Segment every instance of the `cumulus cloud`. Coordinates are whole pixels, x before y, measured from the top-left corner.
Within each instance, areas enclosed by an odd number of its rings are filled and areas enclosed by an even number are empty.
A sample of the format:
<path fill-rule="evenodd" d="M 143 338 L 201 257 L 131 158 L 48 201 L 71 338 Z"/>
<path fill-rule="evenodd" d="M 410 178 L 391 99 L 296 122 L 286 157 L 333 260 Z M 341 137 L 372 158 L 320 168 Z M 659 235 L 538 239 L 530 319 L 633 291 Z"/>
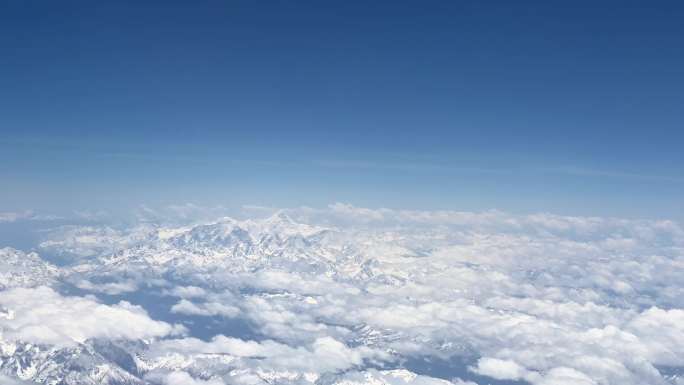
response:
<path fill-rule="evenodd" d="M 240 313 L 240 309 L 234 306 L 226 305 L 219 302 L 212 302 L 194 303 L 185 299 L 183 299 L 171 307 L 171 312 L 182 314 L 206 316 L 220 316 L 230 318 L 236 317 Z"/>
<path fill-rule="evenodd" d="M 321 337 L 306 346 L 299 346 L 295 347 L 269 340 L 259 342 L 255 341 L 249 341 L 218 335 L 208 342 L 193 338 L 166 340 L 159 342 L 152 347 L 151 356 L 163 359 L 168 354 L 179 354 L 187 356 L 196 355 L 227 355 L 247 359 L 262 369 L 271 370 L 296 370 L 305 372 L 310 371 L 317 373 L 335 372 L 363 364 L 367 360 L 375 360 L 388 358 L 387 353 L 364 346 L 350 348 L 341 342 L 329 337 Z"/>
<path fill-rule="evenodd" d="M 153 373 L 146 378 L 162 385 L 222 385 L 226 384 L 222 380 L 215 378 L 205 380 L 194 378 L 186 372 L 180 371 L 174 371 L 167 373 Z"/>
<path fill-rule="evenodd" d="M 545 375 L 535 381 L 535 385 L 555 385 L 559 384 L 568 385 L 597 385 L 597 382 L 592 379 L 585 374 L 571 368 L 563 367 L 558 367 L 552 369 Z"/>
<path fill-rule="evenodd" d="M 65 297 L 48 287 L 16 288 L 0 292 L 0 305 L 4 311 L 0 314 L 0 326 L 3 332 L 3 340 L 19 341 L 60 346 L 72 346 L 92 338 L 131 339 L 161 337 L 181 332 L 179 328 L 163 322 L 152 320 L 142 308 L 123 301 L 113 306 L 101 304 L 92 298 L 80 297 Z"/>
<path fill-rule="evenodd" d="M 334 381 L 333 384 L 340 385 L 362 385 L 371 384 L 394 385 L 477 385 L 476 383 L 459 379 L 453 379 L 450 381 L 417 374 L 404 369 L 388 370 L 380 370 L 370 369 L 362 372 L 352 372 L 346 373 L 342 376 Z"/>
<path fill-rule="evenodd" d="M 83 290 L 93 291 L 110 295 L 116 295 L 124 293 L 133 292 L 138 289 L 137 285 L 134 281 L 130 280 L 126 280 L 119 282 L 115 282 L 99 283 L 95 284 L 87 280 L 83 279 L 75 283 L 75 286 Z"/>
<path fill-rule="evenodd" d="M 207 291 L 200 287 L 194 286 L 177 286 L 170 290 L 165 291 L 164 294 L 178 297 L 186 299 L 196 298 L 200 298 L 204 297 L 208 294 Z"/>
<path fill-rule="evenodd" d="M 626 328 L 627 331 L 633 333 L 644 345 L 646 351 L 645 354 L 651 360 L 661 365 L 674 366 L 684 366 L 684 309 L 674 309 L 666 310 L 653 307 L 641 313 L 636 317 L 630 321 Z"/>
<path fill-rule="evenodd" d="M 676 222 L 586 217 L 566 217 L 547 214 L 516 216 L 494 211 L 481 213 L 428 212 L 364 209 L 338 203 L 324 210 L 303 208 L 286 211 L 292 216 L 306 221 L 351 226 L 352 242 L 370 261 L 364 265 L 337 267 L 335 280 L 321 285 L 316 275 L 287 272 L 267 272 L 251 277 L 253 286 L 288 293 L 281 295 L 248 296 L 244 304 L 245 313 L 260 325 L 263 332 L 285 338 L 306 340 L 305 335 L 331 335 L 348 338 L 340 329 L 351 331 L 363 324 L 375 341 L 402 354 L 436 355 L 493 355 L 480 359 L 474 372 L 499 379 L 524 380 L 537 384 L 555 383 L 659 383 L 664 380 L 657 368 L 663 365 L 682 366 L 680 308 L 684 306 L 680 277 L 684 270 L 682 229 Z M 350 283 L 364 295 L 355 295 L 343 288 Z M 354 225 L 362 226 L 363 230 L 354 234 Z M 341 279 L 341 270 L 350 274 Z M 298 332 L 304 324 L 307 332 Z"/>
<path fill-rule="evenodd" d="M 244 318 L 264 342 L 219 336 L 209 341 L 190 338 L 159 341 L 150 345 L 147 366 L 155 368 L 175 363 L 194 380 L 207 381 L 196 360 L 212 358 L 206 367 L 236 371 L 230 382 L 277 382 L 274 371 L 287 378 L 313 373 L 350 373 L 349 384 L 369 378 L 384 384 L 403 380 L 401 375 L 362 369 L 368 359 L 398 363 L 413 357 L 436 357 L 446 362 L 466 361 L 466 375 L 538 384 L 665 384 L 664 367 L 682 367 L 684 354 L 684 233 L 678 223 L 671 221 L 559 216 L 550 214 L 514 215 L 497 211 L 474 213 L 450 211 L 422 211 L 361 208 L 345 204 L 335 204 L 323 209 L 301 208 L 280 210 L 303 224 L 293 223 L 286 217 L 244 221 L 226 219 L 198 226 L 114 230 L 75 231 L 66 238 L 86 236 L 85 240 L 61 242 L 66 247 L 88 244 L 89 235 L 111 238 L 95 244 L 111 244 L 117 253 L 102 263 L 110 277 L 129 277 L 132 271 L 157 271 L 178 287 L 165 289 L 162 294 L 179 297 L 171 312 L 217 317 L 223 316 Z M 105 249 L 93 247 L 95 254 Z"/>
<path fill-rule="evenodd" d="M 272 209 L 286 213 L 297 220 L 309 223 L 323 223 L 355 226 L 369 224 L 376 228 L 384 226 L 445 226 L 472 231 L 485 231 L 501 233 L 522 233 L 543 236 L 551 235 L 566 236 L 576 239 L 606 239 L 625 240 L 676 241 L 680 246 L 684 240 L 684 231 L 678 223 L 670 220 L 636 220 L 616 218 L 564 216 L 547 213 L 541 213 L 525 215 L 515 215 L 496 210 L 490 210 L 479 212 L 472 212 L 445 210 L 428 211 L 414 210 L 399 210 L 383 208 L 376 209 L 366 208 L 338 202 L 321 209 L 306 207 L 286 209 Z M 246 206 L 247 211 L 252 206 Z"/>
<path fill-rule="evenodd" d="M 491 377 L 500 380 L 518 380 L 524 377 L 527 372 L 525 369 L 512 360 L 503 360 L 487 357 L 478 359 L 477 367 L 470 369 L 481 375 Z"/>
<path fill-rule="evenodd" d="M 240 308 L 230 304 L 239 302 L 231 292 L 217 292 L 209 291 L 197 286 L 177 286 L 171 289 L 162 291 L 164 295 L 182 298 L 171 307 L 170 311 L 177 314 L 196 315 L 210 317 L 216 316 L 230 318 L 238 316 L 241 312 Z"/>

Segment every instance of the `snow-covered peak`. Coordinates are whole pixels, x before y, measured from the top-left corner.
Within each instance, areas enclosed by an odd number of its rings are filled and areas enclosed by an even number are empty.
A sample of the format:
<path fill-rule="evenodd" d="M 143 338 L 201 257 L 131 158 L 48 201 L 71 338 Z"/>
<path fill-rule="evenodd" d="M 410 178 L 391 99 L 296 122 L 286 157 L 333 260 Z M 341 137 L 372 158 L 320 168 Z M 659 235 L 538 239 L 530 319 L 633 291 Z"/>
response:
<path fill-rule="evenodd" d="M 265 220 L 266 223 L 281 224 L 286 224 L 295 225 L 296 223 L 293 219 L 282 210 L 279 210 Z"/>
<path fill-rule="evenodd" d="M 308 237 L 328 229 L 297 222 L 283 211 L 279 211 L 267 218 L 260 220 L 247 220 L 242 223 L 253 234 L 258 237 L 265 235 L 277 236 L 281 237 L 295 236 Z"/>
<path fill-rule="evenodd" d="M 135 364 L 130 354 L 120 347 L 107 341 L 89 341 L 78 346 L 69 348 L 62 348 L 24 343 L 17 343 L 12 345 L 12 349 L 0 351 L 0 381 L 3 374 L 13 376 L 32 384 L 105 385 L 146 385 L 150 384 L 137 376 Z"/>
<path fill-rule="evenodd" d="M 58 275 L 59 271 L 56 267 L 40 258 L 36 252 L 27 253 L 8 247 L 0 249 L 0 288 L 4 288 L 20 286 L 34 286 L 52 281 Z"/>

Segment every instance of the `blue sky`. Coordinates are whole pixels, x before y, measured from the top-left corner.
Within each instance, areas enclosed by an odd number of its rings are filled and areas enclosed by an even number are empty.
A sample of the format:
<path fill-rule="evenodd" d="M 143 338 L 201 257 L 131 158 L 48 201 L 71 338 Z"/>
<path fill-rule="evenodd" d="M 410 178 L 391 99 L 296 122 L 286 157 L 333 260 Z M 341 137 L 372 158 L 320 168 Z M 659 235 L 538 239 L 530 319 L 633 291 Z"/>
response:
<path fill-rule="evenodd" d="M 212 205 L 319 206 L 338 201 L 373 207 L 474 210 L 497 209 L 515 212 L 549 211 L 562 214 L 684 218 L 684 154 L 684 5 L 675 1 L 530 2 L 490 1 L 335 1 L 155 1 L 11 1 L 3 2 L 0 11 L 0 211 L 31 209 L 58 212 L 80 209 L 120 209 L 139 205 L 185 202 Z"/>

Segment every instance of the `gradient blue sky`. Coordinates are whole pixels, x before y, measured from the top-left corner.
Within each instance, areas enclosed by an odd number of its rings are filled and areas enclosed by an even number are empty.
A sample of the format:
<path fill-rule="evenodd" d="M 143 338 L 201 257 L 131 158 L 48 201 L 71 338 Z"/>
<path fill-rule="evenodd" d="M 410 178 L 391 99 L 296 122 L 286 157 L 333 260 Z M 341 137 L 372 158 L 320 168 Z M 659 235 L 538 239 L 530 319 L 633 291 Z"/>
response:
<path fill-rule="evenodd" d="M 0 6 L 0 210 L 33 209 L 58 213 L 75 209 L 110 209 L 183 202 L 215 205 L 319 206 L 338 201 L 374 207 L 475 210 L 495 208 L 515 212 L 549 211 L 562 214 L 684 218 L 684 4 L 680 1 L 143 1 L 56 1 L 8 0 Z"/>

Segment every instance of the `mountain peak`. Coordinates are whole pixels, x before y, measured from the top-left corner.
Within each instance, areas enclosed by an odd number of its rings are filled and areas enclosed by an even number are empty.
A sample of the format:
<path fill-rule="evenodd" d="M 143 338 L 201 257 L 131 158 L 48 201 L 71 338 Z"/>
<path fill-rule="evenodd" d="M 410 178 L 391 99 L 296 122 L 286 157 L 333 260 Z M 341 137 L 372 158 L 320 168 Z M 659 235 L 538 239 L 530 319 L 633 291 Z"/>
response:
<path fill-rule="evenodd" d="M 294 224 L 298 224 L 293 219 L 282 210 L 279 210 L 276 212 L 270 217 L 265 221 L 268 223 L 275 223 Z"/>

